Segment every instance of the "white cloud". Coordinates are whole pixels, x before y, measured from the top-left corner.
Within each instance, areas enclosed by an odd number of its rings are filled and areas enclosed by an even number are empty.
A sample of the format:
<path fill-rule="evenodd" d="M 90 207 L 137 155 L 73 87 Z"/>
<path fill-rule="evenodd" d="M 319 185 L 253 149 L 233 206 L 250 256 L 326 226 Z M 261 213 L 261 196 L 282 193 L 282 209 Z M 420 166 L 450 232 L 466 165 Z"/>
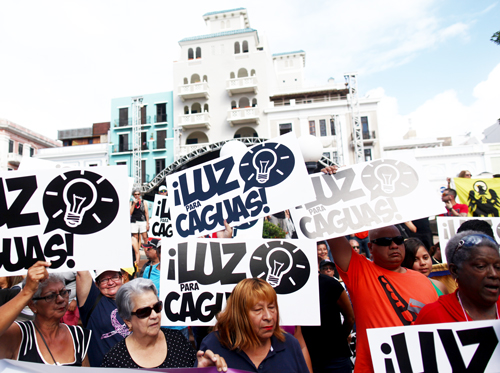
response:
<path fill-rule="evenodd" d="M 480 139 L 482 138 L 482 131 L 500 118 L 500 89 L 500 63 L 491 72 L 486 80 L 476 85 L 473 91 L 475 101 L 470 105 L 464 105 L 458 98 L 457 93 L 453 90 L 447 90 L 436 95 L 424 103 L 414 111 L 408 115 L 403 116 L 398 113 L 397 98 L 385 96 L 383 89 L 372 90 L 368 94 L 372 97 L 382 97 L 379 107 L 379 126 L 383 143 L 396 142 L 409 130 L 409 119 L 412 126 L 417 132 L 417 136 L 421 138 L 448 136 L 458 136 L 470 133 Z"/>

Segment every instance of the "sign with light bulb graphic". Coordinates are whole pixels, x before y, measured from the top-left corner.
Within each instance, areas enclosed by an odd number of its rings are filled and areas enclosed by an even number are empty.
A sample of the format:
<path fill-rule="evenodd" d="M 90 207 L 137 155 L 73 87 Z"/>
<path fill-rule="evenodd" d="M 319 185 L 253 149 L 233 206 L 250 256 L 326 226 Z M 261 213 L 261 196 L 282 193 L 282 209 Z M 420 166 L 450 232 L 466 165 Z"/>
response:
<path fill-rule="evenodd" d="M 281 325 L 319 325 L 320 319 L 316 243 L 311 240 L 296 240 L 236 239 L 191 239 L 187 241 L 177 240 L 169 241 L 169 248 L 162 251 L 160 298 L 164 301 L 164 315 L 162 325 L 215 325 L 215 316 L 225 305 L 227 298 L 236 284 L 243 279 L 255 277 L 264 279 L 274 288 L 278 296 Z"/>
<path fill-rule="evenodd" d="M 418 176 L 422 174 L 419 167 L 414 159 L 404 160 L 380 159 L 374 161 L 358 164 L 351 167 L 341 168 L 335 175 L 317 174 L 311 176 L 315 192 L 315 200 L 290 210 L 299 238 L 306 238 L 318 240 L 337 237 L 413 220 L 442 213 L 443 207 L 440 196 L 435 194 L 428 181 Z"/>
<path fill-rule="evenodd" d="M 232 226 L 240 225 L 289 208 L 293 197 L 293 204 L 309 203 L 314 197 L 314 193 L 295 134 L 290 133 L 251 147 L 243 154 L 223 157 L 166 177 L 169 193 L 168 203 L 173 221 L 173 232 L 178 237 L 200 236 L 224 230 L 224 220 Z"/>
<path fill-rule="evenodd" d="M 124 167 L 95 167 L 91 169 L 47 169 L 40 171 L 21 171 L 0 173 L 0 233 L 1 239 L 0 264 L 0 277 L 26 273 L 28 268 L 38 260 L 44 260 L 52 262 L 50 270 L 60 271 L 125 267 L 131 266 L 131 259 L 123 255 L 124 248 L 130 248 L 130 237 L 123 234 L 124 229 L 129 230 L 127 175 Z M 104 255 L 102 247 L 107 247 Z"/>

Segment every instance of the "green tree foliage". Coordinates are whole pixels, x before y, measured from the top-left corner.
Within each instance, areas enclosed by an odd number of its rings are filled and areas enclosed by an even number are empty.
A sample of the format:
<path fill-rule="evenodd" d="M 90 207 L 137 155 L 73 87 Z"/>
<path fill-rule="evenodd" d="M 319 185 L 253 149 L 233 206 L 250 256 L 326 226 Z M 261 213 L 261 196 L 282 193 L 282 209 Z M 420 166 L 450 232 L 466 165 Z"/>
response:
<path fill-rule="evenodd" d="M 495 32 L 492 36 L 490 40 L 499 45 L 500 45 L 500 31 L 496 31 L 498 32 Z"/>
<path fill-rule="evenodd" d="M 266 220 L 264 220 L 263 233 L 263 238 L 285 238 L 286 234 L 281 228 L 276 225 L 271 223 Z"/>

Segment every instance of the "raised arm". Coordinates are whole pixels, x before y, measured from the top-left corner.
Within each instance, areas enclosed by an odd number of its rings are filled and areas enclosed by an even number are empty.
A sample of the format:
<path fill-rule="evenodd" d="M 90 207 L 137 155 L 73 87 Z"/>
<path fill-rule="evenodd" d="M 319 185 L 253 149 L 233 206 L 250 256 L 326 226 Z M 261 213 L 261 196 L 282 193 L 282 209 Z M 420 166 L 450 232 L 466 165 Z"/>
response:
<path fill-rule="evenodd" d="M 76 291 L 78 303 L 79 307 L 82 307 L 85 303 L 91 288 L 92 284 L 92 277 L 89 271 L 78 271 L 76 279 Z"/>
<path fill-rule="evenodd" d="M 330 247 L 331 253 L 334 260 L 335 265 L 341 269 L 342 271 L 347 272 L 351 258 L 353 249 L 345 237 L 339 237 L 327 240 Z"/>
<path fill-rule="evenodd" d="M 15 358 L 14 353 L 18 348 L 21 341 L 21 335 L 19 327 L 14 323 L 15 319 L 29 302 L 37 290 L 40 282 L 48 278 L 48 273 L 46 267 L 51 266 L 50 262 L 39 261 L 29 268 L 26 280 L 26 284 L 20 292 L 12 299 L 0 308 L 0 359 L 7 358 Z"/>

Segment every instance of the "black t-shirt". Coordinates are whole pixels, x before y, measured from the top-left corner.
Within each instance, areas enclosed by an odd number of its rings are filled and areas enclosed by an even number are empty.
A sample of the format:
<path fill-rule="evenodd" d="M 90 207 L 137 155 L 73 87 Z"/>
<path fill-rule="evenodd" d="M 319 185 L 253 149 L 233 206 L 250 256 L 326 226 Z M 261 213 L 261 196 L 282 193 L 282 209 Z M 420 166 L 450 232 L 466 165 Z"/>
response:
<path fill-rule="evenodd" d="M 346 338 L 343 333 L 340 312 L 340 307 L 336 304 L 344 289 L 340 283 L 335 279 L 320 273 L 319 280 L 321 326 L 301 326 L 302 332 L 304 338 L 310 355 L 314 370 L 318 367 L 328 364 L 331 359 L 352 356 Z"/>
<path fill-rule="evenodd" d="M 6 303 L 12 299 L 19 293 L 21 289 L 18 287 L 14 287 L 12 288 L 4 289 L 0 289 L 0 306 L 1 306 Z"/>

